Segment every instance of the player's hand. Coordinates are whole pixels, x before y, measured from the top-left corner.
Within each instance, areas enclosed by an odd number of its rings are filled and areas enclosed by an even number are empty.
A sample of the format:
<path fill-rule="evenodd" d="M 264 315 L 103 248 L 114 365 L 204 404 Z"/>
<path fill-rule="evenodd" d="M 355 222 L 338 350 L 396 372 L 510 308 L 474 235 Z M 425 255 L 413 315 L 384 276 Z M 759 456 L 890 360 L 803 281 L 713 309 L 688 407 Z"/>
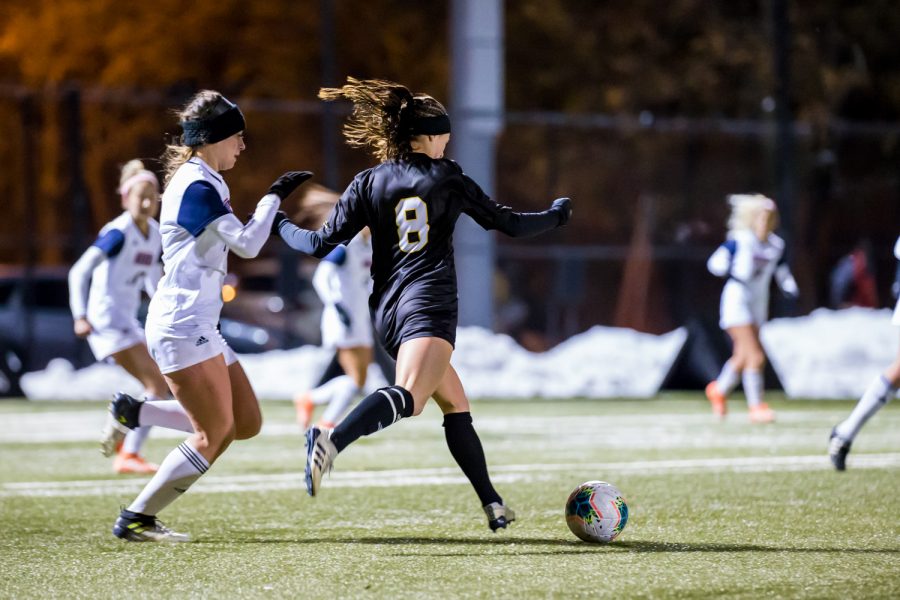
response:
<path fill-rule="evenodd" d="M 74 320 L 74 332 L 77 337 L 82 338 L 86 338 L 93 331 L 92 327 L 85 317 L 81 317 Z"/>
<path fill-rule="evenodd" d="M 339 318 L 343 325 L 349 329 L 351 326 L 351 318 L 346 308 L 339 302 L 335 304 L 335 308 Z"/>
<path fill-rule="evenodd" d="M 289 220 L 287 215 L 284 211 L 278 210 L 280 211 L 276 211 L 270 232 L 270 235 L 278 235 L 280 225 L 285 221 Z"/>
<path fill-rule="evenodd" d="M 277 195 L 282 200 L 289 196 L 294 190 L 312 177 L 314 173 L 307 171 L 289 171 L 280 176 L 269 188 L 268 193 Z"/>
<path fill-rule="evenodd" d="M 567 197 L 563 197 L 555 200 L 553 202 L 550 210 L 557 212 L 559 217 L 559 221 L 558 226 L 562 226 L 566 224 L 570 218 L 572 214 L 571 200 Z"/>

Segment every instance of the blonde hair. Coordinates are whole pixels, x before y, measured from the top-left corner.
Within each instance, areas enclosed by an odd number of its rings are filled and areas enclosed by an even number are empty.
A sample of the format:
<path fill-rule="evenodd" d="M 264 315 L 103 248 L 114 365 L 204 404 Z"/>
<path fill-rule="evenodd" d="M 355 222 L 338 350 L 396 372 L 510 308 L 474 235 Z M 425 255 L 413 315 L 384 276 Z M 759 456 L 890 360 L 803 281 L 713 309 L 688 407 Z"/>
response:
<path fill-rule="evenodd" d="M 201 90 L 190 99 L 184 107 L 174 112 L 179 122 L 210 118 L 223 113 L 232 106 L 221 93 L 213 90 Z M 193 156 L 199 146 L 188 146 L 183 144 L 183 136 L 179 136 L 178 140 L 173 143 L 166 145 L 166 149 L 161 157 L 164 165 L 164 184 L 167 185 L 178 168 Z"/>
<path fill-rule="evenodd" d="M 750 230 L 757 216 L 763 211 L 769 211 L 776 220 L 771 229 L 776 228 L 778 211 L 777 206 L 773 200 L 761 194 L 731 194 L 726 198 L 732 210 L 727 223 L 729 236 L 739 230 Z"/>
<path fill-rule="evenodd" d="M 133 159 L 122 165 L 119 183 L 120 188 L 127 180 L 143 171 L 148 171 L 145 167 L 144 163 L 139 159 Z"/>
<path fill-rule="evenodd" d="M 387 80 L 359 80 L 349 76 L 345 85 L 339 88 L 321 88 L 318 97 L 327 101 L 346 99 L 353 103 L 353 110 L 343 129 L 347 144 L 354 147 L 367 148 L 380 162 L 405 156 L 411 152 L 410 142 L 414 136 L 410 126 L 414 119 L 428 117 L 447 115 L 447 111 L 442 104 L 427 94 L 414 94 L 404 86 Z"/>

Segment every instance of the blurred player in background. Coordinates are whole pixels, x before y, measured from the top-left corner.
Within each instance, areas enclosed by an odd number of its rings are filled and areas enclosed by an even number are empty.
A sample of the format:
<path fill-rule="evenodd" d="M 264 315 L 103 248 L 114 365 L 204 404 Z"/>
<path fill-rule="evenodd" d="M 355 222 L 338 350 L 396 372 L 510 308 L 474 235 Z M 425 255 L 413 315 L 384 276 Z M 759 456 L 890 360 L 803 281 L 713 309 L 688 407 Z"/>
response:
<path fill-rule="evenodd" d="M 370 269 L 372 260 L 372 250 L 369 229 L 365 228 L 345 245 L 339 245 L 320 261 L 313 276 L 312 284 L 323 305 L 321 320 L 322 346 L 336 351 L 337 360 L 344 373 L 308 391 L 297 394 L 294 399 L 298 422 L 304 431 L 309 427 L 315 405 L 328 405 L 318 422 L 318 426 L 330 429 L 334 427 L 357 396 L 361 394 L 366 383 L 368 367 L 373 358 L 373 340 L 371 318 L 368 306 L 368 298 L 371 291 Z M 316 228 L 322 224 L 339 199 L 339 194 L 320 186 L 308 186 L 300 202 L 302 208 L 297 220 L 303 225 Z"/>
<path fill-rule="evenodd" d="M 735 194 L 727 197 L 731 208 L 727 239 L 709 258 L 707 268 L 713 274 L 726 279 L 720 302 L 720 327 L 727 332 L 733 343 L 732 355 L 723 367 L 719 377 L 706 386 L 706 395 L 716 416 L 724 418 L 726 414 L 726 398 L 742 379 L 751 423 L 772 423 L 775 419 L 774 413 L 763 400 L 765 355 L 758 332 L 768 318 L 769 290 L 773 274 L 780 289 L 788 296 L 794 298 L 798 297 L 798 287 L 784 258 L 784 241 L 773 233 L 778 223 L 778 211 L 774 201 L 762 195 Z"/>
<path fill-rule="evenodd" d="M 118 190 L 124 212 L 102 228 L 97 239 L 84 253 L 69 271 L 70 308 L 74 319 L 74 330 L 77 337 L 86 338 L 97 361 L 110 360 L 119 365 L 143 385 L 145 399 L 153 401 L 162 400 L 170 395 L 162 375 L 147 350 L 144 332 L 137 318 L 143 289 L 152 298 L 162 273 L 160 260 L 161 242 L 158 222 L 154 219 L 159 207 L 159 184 L 155 174 L 146 169 L 140 160 L 131 160 L 122 168 Z M 157 466 L 144 460 L 139 454 L 151 427 L 138 427 L 124 435 L 108 425 L 100 445 L 105 456 L 115 453 L 114 470 L 119 473 L 156 473 Z"/>
<path fill-rule="evenodd" d="M 874 379 L 870 384 L 848 418 L 833 428 L 830 436 L 829 453 L 834 468 L 839 471 L 844 471 L 846 467 L 846 459 L 854 439 L 866 422 L 895 396 L 900 386 L 900 350 L 898 355 L 885 372 Z M 892 325 L 900 326 L 900 298 L 897 299 L 892 319 Z M 895 242 L 894 253 L 895 257 L 900 261 L 900 238 Z M 898 270 L 898 280 L 900 280 L 900 270 Z"/>
<path fill-rule="evenodd" d="M 454 162 L 442 158 L 450 136 L 450 119 L 444 107 L 431 96 L 411 93 L 405 86 L 385 81 L 351 79 L 341 88 L 323 88 L 318 96 L 325 100 L 347 99 L 353 103 L 353 111 L 343 131 L 350 146 L 368 148 L 381 163 L 356 175 L 324 225 L 316 231 L 300 229 L 286 220 L 277 225 L 281 237 L 294 249 L 323 258 L 338 244 L 349 242 L 367 225 L 372 233 L 374 290 L 370 300 L 376 328 L 386 350 L 397 359 L 395 385 L 383 388 L 366 397 L 332 430 L 313 426 L 307 433 L 307 492 L 315 497 L 323 474 L 330 470 L 336 455 L 360 437 L 380 431 L 402 418 L 418 415 L 432 396 L 443 412 L 446 440 L 451 453 L 476 490 L 492 530 L 505 527 L 515 518 L 490 481 L 481 442 L 473 426 L 468 400 L 458 375 L 450 362 L 456 335 L 458 304 L 452 237 L 457 219 L 464 212 L 486 229 L 497 229 L 511 236 L 533 235 L 564 225 L 571 214 L 569 198 L 557 199 L 551 208 L 539 213 L 517 213 L 492 201 Z"/>
<path fill-rule="evenodd" d="M 307 172 L 288 172 L 277 179 L 258 203 L 252 219 L 244 225 L 231 210 L 229 189 L 220 173 L 232 168 L 245 147 L 243 136 L 245 121 L 239 108 L 217 92 L 206 90 L 197 93 L 179 114 L 183 134 L 179 143 L 168 146 L 164 157 L 167 176 L 160 221 L 164 274 L 150 304 L 146 327 L 148 345 L 173 394 L 186 410 L 194 433 L 166 456 L 158 471 L 132 503 L 122 510 L 112 529 L 115 536 L 130 541 L 186 541 L 188 536 L 168 529 L 158 521 L 157 514 L 183 494 L 235 440 L 254 437 L 261 429 L 261 414 L 257 398 L 237 358 L 216 329 L 222 306 L 221 292 L 229 250 L 244 258 L 256 256 L 270 235 L 275 214 L 283 198 L 312 175 Z M 116 422 L 130 428 L 140 425 L 142 403 L 120 393 L 110 407 Z"/>

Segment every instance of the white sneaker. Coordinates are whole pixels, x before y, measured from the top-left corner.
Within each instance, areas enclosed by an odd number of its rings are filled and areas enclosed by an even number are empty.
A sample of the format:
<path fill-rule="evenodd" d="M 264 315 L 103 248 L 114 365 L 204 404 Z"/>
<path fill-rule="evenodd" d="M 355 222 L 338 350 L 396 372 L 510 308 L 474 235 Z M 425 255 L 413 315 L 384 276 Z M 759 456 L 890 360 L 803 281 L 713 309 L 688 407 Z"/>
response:
<path fill-rule="evenodd" d="M 322 428 L 318 426 L 312 426 L 306 433 L 307 458 L 305 476 L 308 495 L 313 496 L 317 494 L 323 474 L 331 471 L 333 462 L 338 452 L 330 438 L 332 430 Z"/>
<path fill-rule="evenodd" d="M 484 506 L 483 509 L 487 516 L 489 528 L 495 533 L 497 529 L 506 528 L 508 524 L 516 520 L 515 512 L 508 507 L 499 503 L 495 502 Z"/>
<path fill-rule="evenodd" d="M 110 457 L 117 453 L 118 449 L 126 436 L 131 430 L 117 421 L 112 412 L 107 412 L 106 419 L 103 428 L 101 432 L 100 445 L 103 456 Z"/>

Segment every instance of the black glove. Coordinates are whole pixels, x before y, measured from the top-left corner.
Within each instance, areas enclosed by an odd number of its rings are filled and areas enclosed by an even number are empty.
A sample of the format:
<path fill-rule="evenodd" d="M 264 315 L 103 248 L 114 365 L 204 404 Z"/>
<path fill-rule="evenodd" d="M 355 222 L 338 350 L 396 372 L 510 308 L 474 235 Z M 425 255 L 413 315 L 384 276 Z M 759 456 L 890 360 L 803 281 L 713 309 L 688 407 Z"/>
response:
<path fill-rule="evenodd" d="M 351 326 L 351 319 L 349 314 L 344 306 L 339 302 L 334 305 L 337 312 L 339 318 L 343 325 L 349 329 Z"/>
<path fill-rule="evenodd" d="M 282 201 L 288 196 L 298 187 L 313 176 L 313 173 L 308 171 L 289 171 L 280 176 L 269 188 L 268 193 L 277 195 Z"/>
<path fill-rule="evenodd" d="M 270 235 L 278 235 L 279 231 L 279 227 L 282 222 L 289 220 L 287 215 L 284 211 L 278 210 L 280 211 L 276 211 L 270 232 Z"/>
<path fill-rule="evenodd" d="M 550 210 L 558 213 L 559 217 L 559 221 L 558 226 L 562 226 L 566 224 L 570 218 L 572 214 L 571 200 L 566 197 L 555 199 L 553 202 Z"/>

